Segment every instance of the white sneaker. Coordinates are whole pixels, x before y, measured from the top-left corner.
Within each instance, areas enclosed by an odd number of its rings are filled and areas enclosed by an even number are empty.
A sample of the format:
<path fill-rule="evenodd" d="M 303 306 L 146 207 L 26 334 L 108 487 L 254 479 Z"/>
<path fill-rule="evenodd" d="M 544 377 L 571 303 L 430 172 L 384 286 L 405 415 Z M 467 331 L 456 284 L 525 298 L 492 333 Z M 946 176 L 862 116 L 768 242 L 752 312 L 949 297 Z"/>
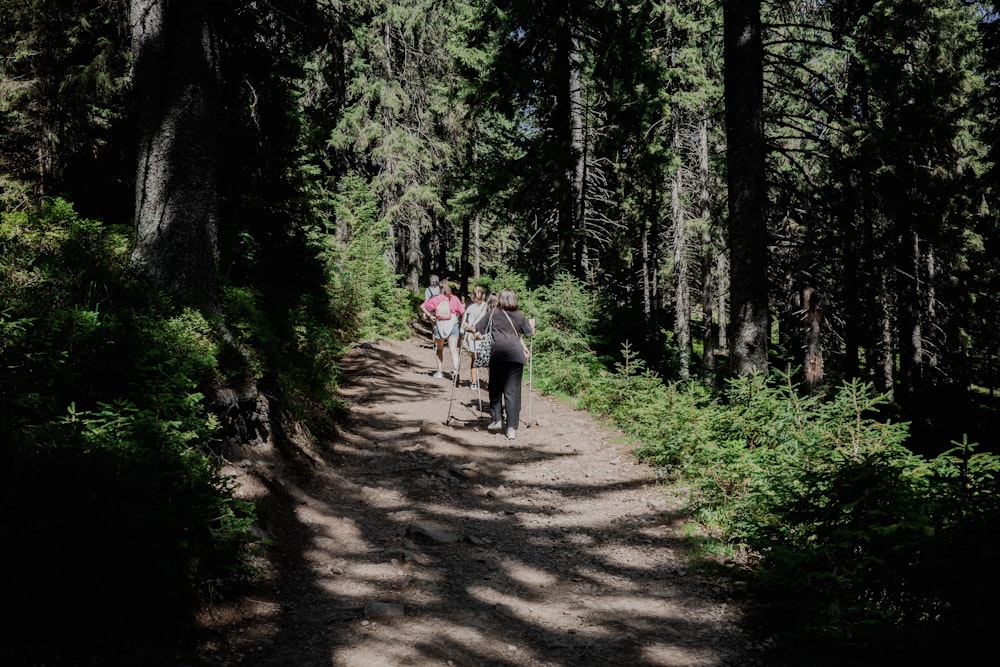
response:
<path fill-rule="evenodd" d="M 469 385 L 469 389 L 473 391 L 478 391 L 479 387 L 478 384 L 472 383 Z"/>
<path fill-rule="evenodd" d="M 511 427 L 507 429 L 506 434 L 507 439 L 511 440 L 516 439 L 516 429 L 515 429 Z"/>
<path fill-rule="evenodd" d="M 490 423 L 487 427 L 487 431 L 500 431 L 502 427 L 502 423 L 499 419 Z"/>
<path fill-rule="evenodd" d="M 441 379 L 444 377 L 442 371 L 438 371 L 434 373 L 432 377 L 435 379 Z"/>

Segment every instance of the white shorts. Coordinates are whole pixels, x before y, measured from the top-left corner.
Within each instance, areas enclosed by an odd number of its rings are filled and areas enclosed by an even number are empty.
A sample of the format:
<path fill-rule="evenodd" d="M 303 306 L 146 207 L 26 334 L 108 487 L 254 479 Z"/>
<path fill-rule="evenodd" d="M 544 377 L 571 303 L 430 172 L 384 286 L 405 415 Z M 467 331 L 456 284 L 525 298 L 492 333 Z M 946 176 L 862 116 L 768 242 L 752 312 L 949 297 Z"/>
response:
<path fill-rule="evenodd" d="M 433 334 L 435 338 L 444 339 L 450 337 L 458 337 L 460 332 L 457 320 L 451 319 L 453 320 L 440 320 L 436 321 Z"/>

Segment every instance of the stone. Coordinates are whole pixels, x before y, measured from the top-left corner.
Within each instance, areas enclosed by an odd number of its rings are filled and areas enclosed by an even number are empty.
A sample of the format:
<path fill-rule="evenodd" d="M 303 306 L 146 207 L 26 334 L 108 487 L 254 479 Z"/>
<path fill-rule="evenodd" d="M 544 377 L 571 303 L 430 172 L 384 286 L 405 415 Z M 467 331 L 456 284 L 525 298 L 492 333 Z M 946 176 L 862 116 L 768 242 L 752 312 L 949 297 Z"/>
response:
<path fill-rule="evenodd" d="M 383 618 L 400 617 L 404 616 L 404 609 L 403 605 L 393 603 L 389 603 L 377 601 L 372 601 L 365 604 L 364 613 L 367 618 Z"/>
<path fill-rule="evenodd" d="M 455 534 L 425 523 L 414 523 L 407 526 L 407 535 L 419 541 L 441 544 L 454 544 L 463 538 L 459 535 Z"/>
<path fill-rule="evenodd" d="M 446 426 L 438 422 L 425 421 L 420 425 L 419 432 L 427 434 L 437 434 L 446 433 L 448 430 Z"/>

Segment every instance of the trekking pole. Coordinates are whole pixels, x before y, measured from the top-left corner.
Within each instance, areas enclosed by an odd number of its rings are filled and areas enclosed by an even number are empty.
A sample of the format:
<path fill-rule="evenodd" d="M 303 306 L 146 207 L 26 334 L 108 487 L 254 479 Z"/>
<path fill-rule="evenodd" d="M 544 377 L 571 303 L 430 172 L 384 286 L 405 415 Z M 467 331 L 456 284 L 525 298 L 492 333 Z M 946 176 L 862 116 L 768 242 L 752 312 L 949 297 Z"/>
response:
<path fill-rule="evenodd" d="M 533 422 L 532 417 L 532 396 L 533 374 L 533 347 L 534 331 L 532 331 L 532 335 L 529 339 L 529 385 L 528 408 L 528 420 L 527 427 L 530 428 Z M 534 319 L 533 314 L 530 318 Z"/>
<path fill-rule="evenodd" d="M 456 388 L 457 384 L 458 373 L 457 372 L 452 375 L 452 385 L 450 394 L 448 411 L 448 415 L 446 419 L 445 425 L 448 425 L 450 421 L 452 410 L 452 406 Z"/>

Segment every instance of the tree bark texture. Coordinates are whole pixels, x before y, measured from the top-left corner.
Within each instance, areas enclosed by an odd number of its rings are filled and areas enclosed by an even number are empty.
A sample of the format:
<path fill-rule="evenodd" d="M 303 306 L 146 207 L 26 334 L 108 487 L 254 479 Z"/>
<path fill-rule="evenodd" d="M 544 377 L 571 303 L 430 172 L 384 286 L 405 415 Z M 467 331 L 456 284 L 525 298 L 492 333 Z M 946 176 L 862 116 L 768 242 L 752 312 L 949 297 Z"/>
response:
<path fill-rule="evenodd" d="M 462 237 L 460 255 L 460 265 L 459 269 L 460 275 L 459 294 L 467 294 L 471 269 L 470 257 L 471 247 L 471 219 L 466 215 L 462 222 Z"/>
<path fill-rule="evenodd" d="M 681 186 L 682 168 L 678 167 L 671 179 L 671 213 L 673 228 L 674 309 L 674 332 L 679 355 L 679 373 L 681 378 L 687 380 L 690 376 L 691 342 L 690 308 L 690 287 L 688 283 L 688 264 L 686 218 L 681 202 Z M 677 150 L 679 142 L 675 128 L 674 139 L 674 146 Z"/>
<path fill-rule="evenodd" d="M 819 295 L 814 287 L 805 287 L 802 292 L 802 315 L 805 331 L 803 348 L 804 354 L 803 363 L 806 385 L 811 394 L 816 394 L 821 387 L 824 375 L 821 330 L 822 319 Z"/>
<path fill-rule="evenodd" d="M 738 375 L 767 372 L 769 327 L 767 265 L 767 231 L 765 217 L 765 155 L 762 110 L 763 90 L 762 60 L 763 56 L 760 0 L 727 0 L 724 4 L 725 105 L 729 203 L 729 224 L 731 323 L 730 363 L 732 371 Z"/>
<path fill-rule="evenodd" d="M 582 61 L 578 37 L 570 32 L 569 39 L 569 73 L 570 131 L 572 170 L 572 187 L 574 232 L 576 236 L 574 266 L 578 266 L 581 278 L 587 276 L 590 270 L 587 247 L 587 232 L 586 228 L 587 204 L 586 146 L 585 141 L 583 90 Z"/>
<path fill-rule="evenodd" d="M 703 105 L 700 110 L 698 125 L 698 154 L 699 158 L 698 181 L 700 216 L 702 220 L 701 237 L 702 264 L 701 268 L 702 336 L 703 351 L 702 370 L 702 379 L 707 383 L 713 379 L 715 371 L 715 342 L 713 334 L 715 296 L 714 291 L 716 282 L 713 278 L 713 268 L 715 261 L 715 245 L 713 241 L 713 228 L 710 205 L 711 199 L 707 111 Z"/>
<path fill-rule="evenodd" d="M 405 231 L 406 244 L 403 250 L 405 259 L 404 287 L 412 292 L 422 294 L 420 283 L 420 273 L 422 256 L 421 249 L 421 233 L 419 221 L 410 219 Z"/>
<path fill-rule="evenodd" d="M 218 49 L 210 18 L 211 4 L 188 0 L 132 0 L 130 11 L 136 111 L 139 136 L 136 182 L 135 218 L 136 234 L 131 259 L 160 289 L 210 302 L 216 298 L 217 278 L 217 235 L 219 211 L 219 144 L 221 103 Z"/>
<path fill-rule="evenodd" d="M 560 162 L 560 182 L 558 188 L 558 255 L 560 267 L 579 277 L 583 276 L 582 268 L 577 260 L 577 235 L 580 230 L 580 222 L 577 218 L 579 203 L 576 192 L 578 160 L 583 158 L 575 154 L 578 132 L 582 137 L 582 119 L 575 117 L 580 110 L 578 106 L 580 67 L 578 44 L 572 32 L 570 12 L 561 12 L 556 41 L 555 64 L 558 85 L 552 122 L 558 148 L 557 158 Z"/>

